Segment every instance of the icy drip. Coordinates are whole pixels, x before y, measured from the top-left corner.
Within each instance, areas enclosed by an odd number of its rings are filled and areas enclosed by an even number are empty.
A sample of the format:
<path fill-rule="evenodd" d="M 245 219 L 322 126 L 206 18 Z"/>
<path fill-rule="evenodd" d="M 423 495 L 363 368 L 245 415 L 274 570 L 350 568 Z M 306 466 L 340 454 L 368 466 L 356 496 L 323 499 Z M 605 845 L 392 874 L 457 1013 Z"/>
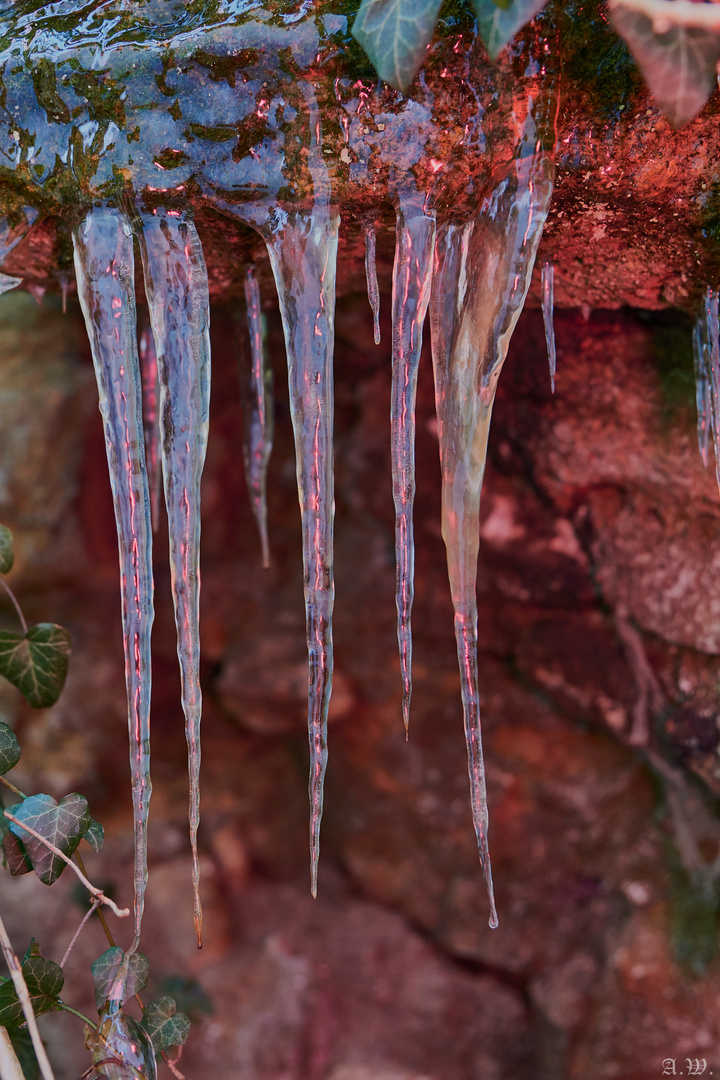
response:
<path fill-rule="evenodd" d="M 379 318 L 380 308 L 380 300 L 377 276 L 376 261 L 376 232 L 374 224 L 366 224 L 364 228 L 365 246 L 365 264 L 368 298 L 373 315 L 374 337 L 375 344 L 379 346 L 381 339 Z"/>
<path fill-rule="evenodd" d="M 703 307 L 693 330 L 693 349 L 696 389 L 698 446 L 703 463 L 707 469 L 709 458 L 709 442 L 712 433 L 719 487 L 720 485 L 720 467 L 718 463 L 718 452 L 720 445 L 720 355 L 718 312 L 718 293 L 708 288 L 703 299 Z"/>
<path fill-rule="evenodd" d="M 243 453 L 245 474 L 253 511 L 260 535 L 263 567 L 268 568 L 270 564 L 267 517 L 266 479 L 273 438 L 273 378 L 267 355 L 265 318 L 262 312 L 259 286 L 254 268 L 250 266 L 246 271 L 244 284 L 250 345 L 250 355 L 242 348 L 240 358 L 240 377 L 244 419 L 243 432 Z"/>
<path fill-rule="evenodd" d="M 28 234 L 38 215 L 37 211 L 29 207 L 25 207 L 25 220 L 17 227 L 11 227 L 7 219 L 0 219 L 0 266 L 2 266 L 5 260 L 10 253 Z M 22 278 L 14 277 L 0 272 L 0 296 L 16 287 L 22 283 Z"/>
<path fill-rule="evenodd" d="M 542 301 L 542 308 L 546 345 L 548 356 L 551 386 L 553 395 L 555 390 L 556 360 L 556 349 L 553 318 L 554 298 L 554 266 L 548 263 L 543 263 L 541 279 Z"/>
<path fill-rule="evenodd" d="M 325 206 L 309 214 L 282 214 L 282 224 L 265 238 L 277 287 L 286 343 L 291 411 L 295 441 L 298 491 L 301 511 L 307 644 L 309 656 L 309 694 L 308 723 L 310 750 L 310 808 L 311 892 L 316 895 L 324 778 L 327 761 L 327 716 L 331 692 L 333 663 L 332 614 L 334 599 L 333 550 L 334 494 L 333 451 L 333 422 L 334 400 L 332 363 L 334 338 L 335 285 L 339 217 Z"/>
<path fill-rule="evenodd" d="M 499 374 L 526 295 L 552 191 L 553 168 L 551 159 L 540 150 L 517 159 L 483 204 L 474 225 L 446 225 L 439 230 L 431 316 L 436 398 L 442 474 L 442 529 L 447 551 L 448 570 L 455 615 L 455 631 L 459 662 L 474 825 L 491 907 L 490 926 L 497 926 L 487 834 L 488 812 L 482 749 L 477 662 L 477 613 L 476 586 L 479 545 L 479 510 L 491 414 Z"/>
<path fill-rule="evenodd" d="M 148 315 L 143 320 L 144 325 L 140 335 L 139 352 L 142 383 L 144 430 L 145 438 L 145 452 L 148 475 L 153 533 L 158 531 L 159 520 L 160 490 L 159 417 L 158 411 L 159 385 L 157 354 Z"/>
<path fill-rule="evenodd" d="M 199 603 L 200 485 L 206 452 L 209 420 L 210 362 L 208 279 L 201 244 L 194 224 L 169 211 L 141 215 L 143 270 L 159 369 L 162 467 L 169 528 L 171 580 L 178 640 L 177 648 L 181 675 L 181 695 L 189 757 L 190 805 L 189 811 L 195 924 L 199 947 L 201 943 L 202 912 L 200 904 L 197 841 L 199 814 L 200 731 L 202 704 L 200 683 Z"/>
<path fill-rule="evenodd" d="M 411 615 L 414 593 L 414 556 L 413 507 L 415 492 L 415 412 L 418 370 L 422 344 L 422 329 L 429 303 L 433 270 L 436 226 L 435 215 L 425 212 L 423 195 L 400 195 L 396 227 L 396 249 L 393 269 L 392 324 L 391 450 L 393 493 L 396 517 L 395 526 L 397 630 L 403 688 L 402 711 L 406 734 L 409 726 L 409 713 L 412 690 L 412 648 Z"/>
<path fill-rule="evenodd" d="M 135 855 L 134 874 L 135 896 L 135 935 L 131 952 L 138 948 L 147 878 L 147 819 L 151 792 L 150 761 L 151 631 L 153 616 L 152 535 L 143 436 L 141 382 L 137 344 L 132 230 L 127 219 L 116 210 L 101 208 L 90 211 L 73 235 L 78 292 L 90 341 L 98 387 L 118 536 L 134 816 Z"/>

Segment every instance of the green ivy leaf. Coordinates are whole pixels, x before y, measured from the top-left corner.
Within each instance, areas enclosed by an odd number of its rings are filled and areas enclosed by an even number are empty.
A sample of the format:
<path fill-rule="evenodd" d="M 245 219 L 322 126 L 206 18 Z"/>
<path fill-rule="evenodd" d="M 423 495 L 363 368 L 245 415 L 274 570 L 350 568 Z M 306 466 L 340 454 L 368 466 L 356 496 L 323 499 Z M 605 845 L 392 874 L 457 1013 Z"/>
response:
<path fill-rule="evenodd" d="M 86 798 L 76 793 L 72 793 L 61 800 L 59 804 L 51 796 L 44 794 L 28 797 L 24 802 L 7 808 L 12 815 L 32 828 L 70 858 L 90 826 L 91 821 Z M 11 823 L 10 830 L 18 838 L 38 877 L 46 884 L 51 885 L 66 867 L 65 862 L 47 848 L 43 843 L 21 828 L 19 824 Z"/>
<path fill-rule="evenodd" d="M 16 738 L 12 730 L 6 723 L 0 722 L 0 775 L 3 775 L 14 767 L 20 759 L 21 753 L 20 747 Z"/>
<path fill-rule="evenodd" d="M 432 38 L 442 0 L 363 0 L 351 31 L 374 65 L 379 76 L 393 87 L 405 93 L 424 61 L 427 47 Z"/>
<path fill-rule="evenodd" d="M 186 1015 L 177 1011 L 177 1006 L 174 998 L 167 996 L 152 1001 L 146 1006 L 142 1021 L 142 1025 L 151 1039 L 155 1052 L 158 1053 L 171 1047 L 183 1045 L 188 1037 L 190 1026 L 190 1021 Z"/>
<path fill-rule="evenodd" d="M 35 1016 L 58 1009 L 58 998 L 64 983 L 64 975 L 59 965 L 43 957 L 37 944 L 33 941 L 20 967 L 28 989 Z M 12 980 L 8 978 L 0 984 L 0 1026 L 8 1028 L 18 1027 L 24 1023 L 24 1016 Z"/>
<path fill-rule="evenodd" d="M 615 29 L 625 40 L 658 106 L 674 127 L 678 128 L 691 121 L 705 104 L 716 85 L 716 64 L 720 56 L 720 35 L 700 28 L 669 25 L 664 33 L 655 32 L 652 18 L 618 4 L 611 8 L 611 20 Z"/>
<path fill-rule="evenodd" d="M 2 843 L 6 866 L 12 876 L 19 876 L 32 871 L 33 867 L 21 842 L 9 829 L 10 823 L 3 817 L 3 822 L 8 827 L 3 836 Z"/>
<path fill-rule="evenodd" d="M 148 960 L 144 954 L 135 953 L 127 957 L 121 947 L 115 946 L 107 950 L 90 966 L 95 987 L 96 1003 L 99 1011 L 109 1001 L 122 1005 L 131 997 L 146 986 L 148 978 Z"/>
<path fill-rule="evenodd" d="M 0 523 L 0 573 L 6 574 L 11 570 L 14 562 L 14 555 L 12 547 L 13 537 L 12 532 L 5 526 Z"/>
<path fill-rule="evenodd" d="M 98 854 L 102 849 L 104 841 L 104 827 L 94 819 L 90 819 L 90 824 L 84 835 L 84 839 L 88 842 L 95 853 Z"/>
<path fill-rule="evenodd" d="M 532 20 L 545 5 L 548 0 L 512 0 L 506 5 L 498 5 L 492 0 L 471 0 L 478 22 L 478 32 L 490 56 L 493 61 L 522 27 Z"/>
<path fill-rule="evenodd" d="M 35 708 L 42 708 L 53 704 L 57 701 L 65 682 L 71 650 L 70 634 L 63 628 L 54 624 L 44 623 L 29 628 L 26 635 L 0 630 L 0 673 L 19 689 L 28 702 Z"/>

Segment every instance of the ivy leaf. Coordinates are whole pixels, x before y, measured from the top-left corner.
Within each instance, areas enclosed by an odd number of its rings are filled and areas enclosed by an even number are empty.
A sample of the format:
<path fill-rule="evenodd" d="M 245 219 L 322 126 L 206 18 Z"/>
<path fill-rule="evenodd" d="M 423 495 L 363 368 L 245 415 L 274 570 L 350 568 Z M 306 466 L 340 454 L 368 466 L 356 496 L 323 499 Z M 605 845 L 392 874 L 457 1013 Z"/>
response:
<path fill-rule="evenodd" d="M 47 622 L 30 627 L 25 635 L 0 630 L 0 673 L 19 689 L 33 708 L 42 708 L 53 704 L 57 701 L 65 682 L 71 650 L 70 634 L 62 627 Z"/>
<path fill-rule="evenodd" d="M 90 819 L 90 824 L 84 835 L 84 839 L 88 842 L 95 853 L 98 854 L 102 849 L 104 841 L 104 827 L 94 819 Z"/>
<path fill-rule="evenodd" d="M 720 37 L 717 33 L 696 27 L 666 24 L 663 33 L 656 31 L 654 21 L 647 16 L 616 3 L 611 9 L 611 20 L 616 31 L 623 37 L 640 69 L 657 105 L 676 129 L 691 121 L 705 104 L 716 85 L 716 64 L 720 56 Z"/>
<path fill-rule="evenodd" d="M 171 1047 L 183 1045 L 188 1037 L 190 1026 L 190 1021 L 186 1015 L 177 1011 L 177 1006 L 174 998 L 167 996 L 152 1001 L 146 1006 L 142 1021 L 142 1025 L 152 1042 L 154 1050 L 158 1053 Z"/>
<path fill-rule="evenodd" d="M 57 964 L 43 957 L 37 944 L 33 940 L 22 962 L 21 969 L 29 992 L 34 1013 L 37 1016 L 58 1008 L 58 998 L 64 983 L 63 971 Z M 12 980 L 8 978 L 0 984 L 0 1026 L 8 1028 L 18 1027 L 26 1022 Z"/>
<path fill-rule="evenodd" d="M 491 0 L 471 0 L 478 22 L 478 32 L 490 56 L 494 60 L 520 29 L 534 18 L 545 5 L 548 0 L 512 0 L 508 3 L 500 5 Z"/>
<path fill-rule="evenodd" d="M 8 1032 L 15 1053 L 23 1073 L 25 1080 L 38 1080 L 40 1071 L 30 1035 L 26 1027 L 11 1028 Z"/>
<path fill-rule="evenodd" d="M 12 876 L 19 876 L 32 871 L 33 867 L 20 840 L 9 829 L 10 824 L 3 816 L 3 822 L 7 829 L 3 836 L 2 842 L 6 866 Z"/>
<path fill-rule="evenodd" d="M 109 1001 L 123 1005 L 127 1000 L 146 986 L 148 978 L 148 961 L 145 954 L 135 953 L 127 957 L 121 947 L 116 946 L 109 949 L 93 962 L 91 969 L 95 988 L 96 1002 L 99 1011 Z"/>
<path fill-rule="evenodd" d="M 13 536 L 11 530 L 0 523 L 0 573 L 6 574 L 11 570 L 14 562 L 14 555 L 12 547 Z"/>
<path fill-rule="evenodd" d="M 86 798 L 76 793 L 72 793 L 61 800 L 59 804 L 51 796 L 44 794 L 29 797 L 22 803 L 7 808 L 12 815 L 32 828 L 70 858 L 90 826 L 91 821 Z M 51 885 L 65 868 L 65 862 L 52 852 L 39 840 L 23 829 L 19 824 L 10 823 L 10 831 L 18 838 L 38 877 L 46 884 Z"/>
<path fill-rule="evenodd" d="M 432 38 L 442 0 L 363 0 L 351 31 L 372 62 L 380 78 L 402 92 L 406 92 L 425 59 L 426 49 Z"/>
<path fill-rule="evenodd" d="M 14 767 L 20 759 L 21 751 L 17 740 L 12 730 L 6 723 L 0 722 L 0 775 L 3 775 Z"/>

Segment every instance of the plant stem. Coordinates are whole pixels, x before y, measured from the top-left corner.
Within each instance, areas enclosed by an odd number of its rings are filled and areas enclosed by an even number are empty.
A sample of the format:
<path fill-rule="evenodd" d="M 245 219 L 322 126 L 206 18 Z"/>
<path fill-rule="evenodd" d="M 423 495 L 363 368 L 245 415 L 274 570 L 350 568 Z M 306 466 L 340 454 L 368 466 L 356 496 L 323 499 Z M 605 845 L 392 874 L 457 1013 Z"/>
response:
<path fill-rule="evenodd" d="M 60 999 L 57 999 L 57 1004 L 60 1009 L 79 1018 L 95 1030 L 97 1030 L 97 1025 L 89 1018 L 84 1014 L 68 1005 Z"/>
<path fill-rule="evenodd" d="M 0 1080 L 25 1080 L 22 1070 L 19 1063 L 7 1029 L 0 1026 Z"/>
<path fill-rule="evenodd" d="M 64 968 L 74 946 L 79 936 L 87 922 L 99 904 L 99 900 L 95 899 L 84 916 L 73 937 L 69 944 L 60 966 Z"/>
<path fill-rule="evenodd" d="M 31 835 L 67 864 L 75 873 L 91 894 L 101 903 L 107 904 L 118 917 L 127 917 L 130 913 L 129 908 L 121 909 L 99 889 L 92 885 L 76 864 L 71 861 L 63 852 L 33 828 L 16 818 L 6 810 L 4 814 L 5 818 Z"/>
<path fill-rule="evenodd" d="M 20 606 L 13 592 L 4 579 L 5 578 L 0 577 L 0 583 L 4 588 L 13 604 L 20 620 L 24 634 L 28 633 L 28 627 Z"/>
<path fill-rule="evenodd" d="M 17 996 L 23 1011 L 43 1080 L 54 1080 L 54 1075 L 39 1033 L 28 989 L 23 976 L 20 962 L 15 954 L 4 924 L 0 917 L 0 945 L 8 967 Z"/>
<path fill-rule="evenodd" d="M 11 790 L 19 797 L 24 800 L 28 797 L 22 792 L 4 776 L 0 775 L 0 781 L 4 784 Z"/>

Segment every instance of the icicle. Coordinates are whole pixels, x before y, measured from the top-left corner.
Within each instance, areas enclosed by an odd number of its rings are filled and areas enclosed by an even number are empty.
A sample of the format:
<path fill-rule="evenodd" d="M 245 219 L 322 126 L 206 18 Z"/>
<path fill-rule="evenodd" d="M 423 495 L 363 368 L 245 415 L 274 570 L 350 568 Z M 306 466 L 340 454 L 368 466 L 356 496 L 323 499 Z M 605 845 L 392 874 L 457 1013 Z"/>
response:
<path fill-rule="evenodd" d="M 554 266 L 548 263 L 544 263 L 542 269 L 542 307 L 546 344 L 548 356 L 552 394 L 555 390 L 556 358 L 556 350 L 553 319 L 554 291 Z"/>
<path fill-rule="evenodd" d="M 157 532 L 159 525 L 160 494 L 161 486 L 159 442 L 159 380 L 157 355 L 149 315 L 145 313 L 139 343 L 140 365 L 142 378 L 143 412 L 145 443 L 145 452 L 148 475 L 153 533 Z"/>
<path fill-rule="evenodd" d="M 240 378 L 244 417 L 243 434 L 243 455 L 246 480 L 261 541 L 263 567 L 269 568 L 270 562 L 267 522 L 266 480 L 273 439 L 273 375 L 268 362 L 266 342 L 266 321 L 261 309 L 260 291 L 254 267 L 248 266 L 245 277 L 245 294 L 250 346 L 250 355 L 242 348 L 240 355 Z"/>
<path fill-rule="evenodd" d="M 539 148 L 536 153 L 519 157 L 483 204 L 474 226 L 443 226 L 438 239 L 432 306 L 433 353 L 442 475 L 442 523 L 455 616 L 455 628 L 461 680 L 473 817 L 491 907 L 490 926 L 497 926 L 487 834 L 488 817 L 481 735 L 477 662 L 477 613 L 476 586 L 479 543 L 479 509 L 492 407 L 499 374 L 526 295 L 552 191 L 553 163 Z"/>
<path fill-rule="evenodd" d="M 376 265 L 376 233 L 374 224 L 369 223 L 364 225 L 365 247 L 365 264 L 368 298 L 373 315 L 374 333 L 374 341 L 376 345 L 380 344 L 381 339 L 379 318 L 380 302 Z"/>
<path fill-rule="evenodd" d="M 708 373 L 705 364 L 704 347 L 703 318 L 699 316 L 693 329 L 692 339 L 696 392 L 698 448 L 704 466 L 707 470 L 709 458 L 709 441 L 711 417 L 711 406 Z"/>
<path fill-rule="evenodd" d="M 396 248 L 393 272 L 392 318 L 393 322 L 391 412 L 391 443 L 393 490 L 396 515 L 396 602 L 398 617 L 397 629 L 403 687 L 403 719 L 407 735 L 412 687 L 412 650 L 411 615 L 414 593 L 414 559 L 413 506 L 415 491 L 415 409 L 418 369 L 422 344 L 422 329 L 430 298 L 436 231 L 435 215 L 425 212 L 423 195 L 401 195 L 396 228 Z"/>
<path fill-rule="evenodd" d="M 60 273 L 58 276 L 58 280 L 61 288 L 62 304 L 62 311 L 63 315 L 67 315 L 67 301 L 70 284 L 69 276 L 65 273 Z"/>
<path fill-rule="evenodd" d="M 89 336 L 98 386 L 118 535 L 129 726 L 135 844 L 135 935 L 131 952 L 138 947 L 147 879 L 147 824 L 150 794 L 150 709 L 151 675 L 150 638 L 153 614 L 152 539 L 143 440 L 141 386 L 137 348 L 132 229 L 127 219 L 116 210 L 101 208 L 91 210 L 73 234 L 75 265 L 79 296 Z"/>
<path fill-rule="evenodd" d="M 210 364 L 208 279 L 201 244 L 195 226 L 174 213 L 141 214 L 142 228 L 141 246 L 146 291 L 157 352 L 160 386 L 162 466 L 169 527 L 171 579 L 176 620 L 181 678 L 181 692 L 189 756 L 190 796 L 190 832 L 193 868 L 194 912 L 198 944 L 201 948 L 202 913 L 200 904 L 197 841 L 199 807 L 200 732 L 202 700 L 199 676 L 199 601 L 200 481 L 206 453 L 209 416 Z"/>
<path fill-rule="evenodd" d="M 718 310 L 719 300 L 718 293 L 708 288 L 705 295 L 702 315 L 699 321 L 700 351 L 703 362 L 707 387 L 705 391 L 706 401 L 709 401 L 709 410 L 705 404 L 705 415 L 709 415 L 715 456 L 716 476 L 720 490 L 720 326 Z"/>

